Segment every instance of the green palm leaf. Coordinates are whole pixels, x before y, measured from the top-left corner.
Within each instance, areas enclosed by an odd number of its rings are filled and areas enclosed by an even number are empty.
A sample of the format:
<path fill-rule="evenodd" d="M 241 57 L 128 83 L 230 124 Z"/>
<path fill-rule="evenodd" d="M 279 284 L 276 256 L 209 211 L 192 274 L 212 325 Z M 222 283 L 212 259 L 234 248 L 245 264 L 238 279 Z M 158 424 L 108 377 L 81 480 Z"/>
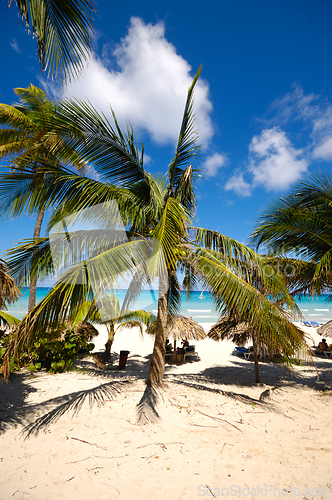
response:
<path fill-rule="evenodd" d="M 92 31 L 92 15 L 94 11 L 94 2 L 87 0 L 54 0 L 50 1 L 42 0 L 16 0 L 20 14 L 26 25 L 33 35 L 37 37 L 39 58 L 43 70 L 54 76 L 69 77 L 76 75 L 82 66 L 90 51 L 90 31 Z"/>

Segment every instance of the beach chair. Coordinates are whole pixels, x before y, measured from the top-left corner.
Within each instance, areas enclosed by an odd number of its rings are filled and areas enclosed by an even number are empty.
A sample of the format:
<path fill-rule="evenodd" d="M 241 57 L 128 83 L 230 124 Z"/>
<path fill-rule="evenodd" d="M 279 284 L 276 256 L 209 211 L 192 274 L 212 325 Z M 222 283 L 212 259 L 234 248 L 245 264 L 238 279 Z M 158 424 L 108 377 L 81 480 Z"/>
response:
<path fill-rule="evenodd" d="M 171 360 L 173 357 L 173 352 L 171 346 L 168 344 L 167 346 L 166 344 L 165 360 L 165 361 L 167 360 Z"/>
<path fill-rule="evenodd" d="M 303 325 L 309 327 L 313 326 L 312 325 L 311 323 L 307 321 L 303 321 Z"/>
<path fill-rule="evenodd" d="M 311 321 L 311 326 L 316 328 L 317 327 L 321 326 L 322 324 L 323 323 L 319 323 L 315 321 Z"/>
<path fill-rule="evenodd" d="M 244 354 L 244 358 L 247 360 L 249 360 L 251 356 L 255 355 L 254 354 L 253 352 L 253 348 L 251 345 L 251 348 L 250 346 Z"/>
<path fill-rule="evenodd" d="M 165 361 L 171 361 L 173 357 L 173 353 L 168 353 L 170 352 L 166 353 L 165 354 Z"/>
<path fill-rule="evenodd" d="M 312 346 L 311 349 L 314 353 L 316 355 L 325 355 L 325 357 L 329 358 L 330 356 L 329 354 L 325 354 L 325 353 L 329 353 L 331 351 L 325 351 L 321 349 L 317 346 Z"/>
<path fill-rule="evenodd" d="M 196 360 L 198 359 L 198 354 L 195 350 L 195 345 L 191 345 L 191 346 L 186 347 L 184 351 L 183 357 L 183 361 L 185 361 L 187 356 L 193 356 L 197 359 Z"/>

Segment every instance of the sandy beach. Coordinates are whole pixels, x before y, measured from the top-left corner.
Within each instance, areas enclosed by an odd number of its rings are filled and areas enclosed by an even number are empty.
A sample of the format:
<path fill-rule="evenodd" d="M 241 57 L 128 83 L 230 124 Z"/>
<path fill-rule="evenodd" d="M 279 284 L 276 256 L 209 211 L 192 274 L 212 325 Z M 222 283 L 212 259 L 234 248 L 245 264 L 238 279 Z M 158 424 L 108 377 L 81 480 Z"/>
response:
<path fill-rule="evenodd" d="M 75 371 L 54 375 L 45 372 L 13 374 L 9 382 L 0 384 L 0 500 L 34 500 L 87 499 L 110 500 L 195 499 L 200 497 L 267 498 L 332 498 L 331 444 L 332 440 L 331 419 L 332 397 L 332 359 L 316 358 L 316 370 L 310 365 L 295 366 L 292 374 L 277 364 L 260 362 L 261 384 L 255 384 L 253 363 L 233 354 L 234 344 L 227 342 L 217 343 L 209 339 L 194 343 L 200 359 L 179 365 L 166 364 L 164 390 L 159 393 L 147 393 L 145 383 L 154 340 L 146 335 L 143 341 L 136 330 L 125 330 L 116 335 L 113 349 L 117 354 L 122 348 L 130 351 L 126 370 L 100 370 L 89 360 L 78 361 Z M 103 348 L 106 333 L 102 331 L 95 341 L 97 351 Z M 314 329 L 306 328 L 315 343 L 321 338 Z M 146 416 L 152 416 L 156 423 L 147 422 Z"/>

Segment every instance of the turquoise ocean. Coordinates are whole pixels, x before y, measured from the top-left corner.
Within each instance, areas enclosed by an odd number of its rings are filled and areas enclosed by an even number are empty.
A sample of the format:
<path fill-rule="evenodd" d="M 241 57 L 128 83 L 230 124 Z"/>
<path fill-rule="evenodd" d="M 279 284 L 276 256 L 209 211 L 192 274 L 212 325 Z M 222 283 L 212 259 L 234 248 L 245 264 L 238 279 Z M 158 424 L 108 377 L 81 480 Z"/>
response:
<path fill-rule="evenodd" d="M 186 293 L 182 293 L 181 308 L 180 313 L 185 316 L 190 317 L 199 323 L 215 323 L 219 317 L 217 312 L 211 295 L 207 292 L 195 291 L 191 293 L 188 299 Z M 307 297 L 297 301 L 298 304 L 306 321 L 315 321 L 324 323 L 332 319 L 332 303 L 326 301 L 327 296 L 312 298 Z M 137 309 L 144 309 L 150 312 L 157 313 L 157 306 L 158 292 L 155 291 L 145 290 L 141 294 L 135 305 L 131 307 L 132 310 Z M 29 288 L 21 289 L 23 296 L 15 303 L 8 306 L 8 312 L 21 320 L 27 312 Z M 41 301 L 46 295 L 51 288 L 39 287 L 37 290 L 37 302 Z M 117 291 L 116 294 L 121 303 L 125 296 L 126 291 Z"/>

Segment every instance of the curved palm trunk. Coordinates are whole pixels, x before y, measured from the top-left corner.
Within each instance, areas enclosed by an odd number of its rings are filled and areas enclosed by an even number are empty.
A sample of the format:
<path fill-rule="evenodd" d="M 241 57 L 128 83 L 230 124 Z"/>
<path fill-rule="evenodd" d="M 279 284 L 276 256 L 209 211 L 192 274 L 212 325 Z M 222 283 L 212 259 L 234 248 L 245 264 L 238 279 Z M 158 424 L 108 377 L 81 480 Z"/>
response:
<path fill-rule="evenodd" d="M 258 356 L 258 349 L 257 342 L 255 336 L 252 337 L 253 342 L 253 346 L 254 360 L 255 371 L 256 383 L 259 383 L 260 381 L 259 369 Z"/>
<path fill-rule="evenodd" d="M 164 294 L 159 298 L 158 303 L 158 310 L 156 331 L 154 347 L 152 356 L 147 384 L 149 386 L 155 387 L 161 385 L 164 374 L 165 368 L 165 351 L 166 333 L 167 311 L 167 294 Z"/>
<path fill-rule="evenodd" d="M 106 325 L 107 327 L 108 335 L 108 339 L 105 345 L 105 354 L 107 358 L 111 360 L 111 354 L 112 346 L 114 341 L 115 331 L 115 326 L 113 322 L 110 322 L 110 325 Z"/>
<path fill-rule="evenodd" d="M 28 311 L 29 313 L 36 303 L 36 297 L 37 279 L 37 275 L 33 276 L 31 272 L 30 275 L 30 287 L 29 294 Z M 34 239 L 39 238 L 40 236 L 41 228 L 44 216 L 46 210 L 44 207 L 38 214 L 34 231 Z M 32 262 L 32 266 L 34 261 L 36 253 L 38 252 L 38 245 L 37 245 L 33 253 Z"/>

